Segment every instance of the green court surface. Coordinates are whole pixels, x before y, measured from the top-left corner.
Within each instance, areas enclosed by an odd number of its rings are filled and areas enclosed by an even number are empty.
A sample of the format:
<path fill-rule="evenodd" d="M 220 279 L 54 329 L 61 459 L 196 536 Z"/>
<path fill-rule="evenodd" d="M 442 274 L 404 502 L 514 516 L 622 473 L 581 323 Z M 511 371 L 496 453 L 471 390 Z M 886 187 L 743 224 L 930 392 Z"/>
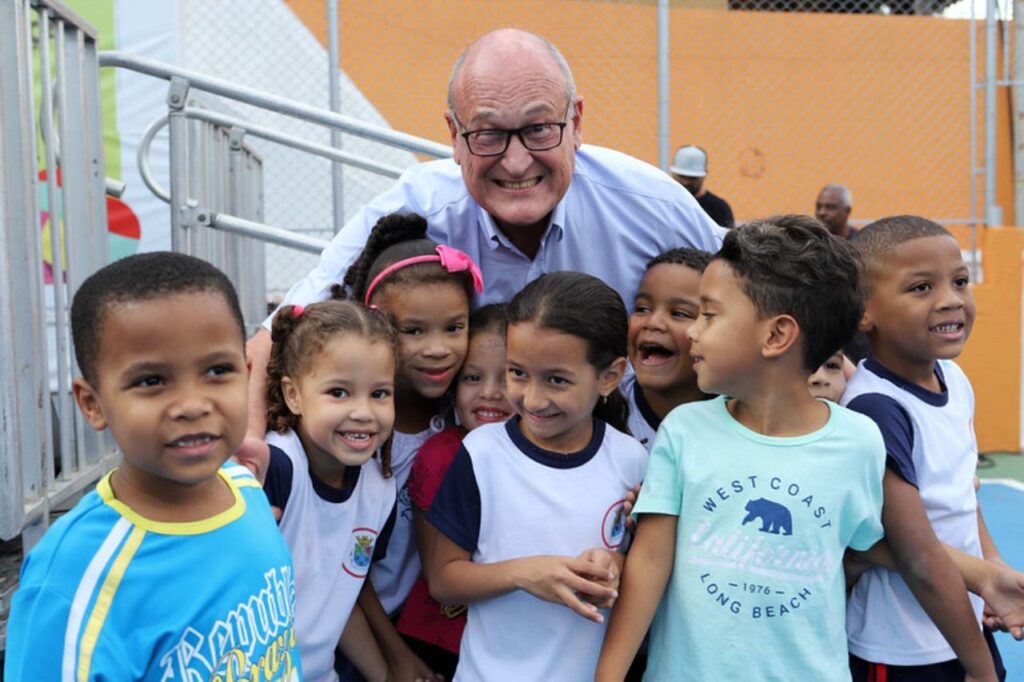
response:
<path fill-rule="evenodd" d="M 1024 482 L 1024 455 L 1020 454 L 996 453 L 983 454 L 977 472 L 978 476 L 983 479 L 1011 479 Z"/>

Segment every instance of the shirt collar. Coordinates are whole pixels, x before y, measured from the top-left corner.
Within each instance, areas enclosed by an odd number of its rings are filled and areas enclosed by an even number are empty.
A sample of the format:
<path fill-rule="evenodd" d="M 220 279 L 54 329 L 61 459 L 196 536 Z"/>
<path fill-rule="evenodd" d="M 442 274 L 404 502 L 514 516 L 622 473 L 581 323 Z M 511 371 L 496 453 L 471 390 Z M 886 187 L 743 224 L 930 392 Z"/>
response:
<path fill-rule="evenodd" d="M 493 251 L 500 246 L 511 249 L 517 249 L 497 226 L 492 216 L 477 204 L 478 221 L 483 230 L 488 248 Z M 560 241 L 563 238 L 566 212 L 566 203 L 568 196 L 568 191 L 565 197 L 557 204 L 554 210 L 548 227 L 541 239 L 542 244 L 546 243 L 551 236 Z"/>

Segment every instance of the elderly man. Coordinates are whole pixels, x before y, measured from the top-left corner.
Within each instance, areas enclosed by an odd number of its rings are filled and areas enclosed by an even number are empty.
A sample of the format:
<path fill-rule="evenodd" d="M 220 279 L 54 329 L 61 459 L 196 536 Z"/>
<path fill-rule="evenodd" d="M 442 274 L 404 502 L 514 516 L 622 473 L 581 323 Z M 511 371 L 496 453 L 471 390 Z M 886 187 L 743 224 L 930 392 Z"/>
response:
<path fill-rule="evenodd" d="M 832 234 L 848 239 L 852 238 L 858 230 L 850 226 L 848 222 L 852 207 L 852 195 L 849 189 L 840 184 L 829 184 L 822 188 L 817 198 L 815 208 L 815 217 L 824 224 Z"/>
<path fill-rule="evenodd" d="M 318 266 L 288 292 L 285 303 L 307 303 L 325 299 L 358 254 L 378 217 L 393 212 L 417 212 L 427 217 L 429 238 L 465 250 L 481 267 L 486 288 L 474 305 L 509 299 L 526 284 L 547 271 L 576 270 L 599 276 L 630 302 L 648 259 L 680 245 L 716 251 L 724 232 L 712 222 L 688 192 L 657 168 L 613 150 L 582 144 L 583 98 L 577 94 L 569 66 L 555 47 L 539 36 L 513 29 L 500 29 L 480 37 L 456 60 L 449 83 L 447 120 L 455 158 L 419 164 L 409 169 L 390 190 L 369 203 L 351 218 L 323 253 Z M 262 438 L 265 428 L 263 387 L 270 344 L 269 332 L 263 328 L 249 341 L 248 350 L 253 363 L 250 396 L 250 436 Z"/>

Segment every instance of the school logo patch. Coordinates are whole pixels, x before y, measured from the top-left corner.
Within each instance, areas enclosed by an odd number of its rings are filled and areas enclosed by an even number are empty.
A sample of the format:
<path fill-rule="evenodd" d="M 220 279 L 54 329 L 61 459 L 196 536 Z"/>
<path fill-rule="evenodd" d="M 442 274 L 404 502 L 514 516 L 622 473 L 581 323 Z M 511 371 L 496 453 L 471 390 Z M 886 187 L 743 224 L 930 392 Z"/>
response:
<path fill-rule="evenodd" d="M 625 500 L 617 500 L 605 513 L 602 526 L 602 539 L 605 545 L 609 549 L 616 549 L 621 546 L 625 538 L 625 523 L 626 519 L 624 505 Z"/>
<path fill-rule="evenodd" d="M 357 528 L 352 531 L 350 548 L 342 567 L 349 575 L 358 578 L 365 578 L 368 572 L 373 557 L 374 549 L 378 534 L 376 530 L 368 528 Z"/>

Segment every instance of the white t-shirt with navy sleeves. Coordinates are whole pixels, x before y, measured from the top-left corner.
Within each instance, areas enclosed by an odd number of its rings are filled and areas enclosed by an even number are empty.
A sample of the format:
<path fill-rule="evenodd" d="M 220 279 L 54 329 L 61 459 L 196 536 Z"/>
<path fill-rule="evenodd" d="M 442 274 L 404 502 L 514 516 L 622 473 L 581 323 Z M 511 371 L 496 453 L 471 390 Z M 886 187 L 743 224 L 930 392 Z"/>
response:
<path fill-rule="evenodd" d="M 264 485 L 271 503 L 284 511 L 279 525 L 291 551 L 295 568 L 296 602 L 296 630 L 304 677 L 308 680 L 337 680 L 334 665 L 335 649 L 372 563 L 385 555 L 396 497 L 395 481 L 384 477 L 377 459 L 371 460 L 361 467 L 348 467 L 344 488 L 339 490 L 322 483 L 311 474 L 301 441 L 293 430 L 284 434 L 268 433 L 266 439 L 271 449 L 271 462 Z"/>
<path fill-rule="evenodd" d="M 936 394 L 899 377 L 870 356 L 860 363 L 841 400 L 853 410 L 866 414 L 878 424 L 886 444 L 887 466 L 919 490 L 925 510 L 939 540 L 970 555 L 982 557 L 977 516 L 977 499 L 973 485 L 977 459 L 977 444 L 973 428 L 974 396 L 968 378 L 953 361 L 939 360 L 935 371 L 943 390 Z M 895 665 L 924 665 L 956 659 L 954 652 L 898 573 L 877 567 L 864 574 L 856 584 L 846 609 L 850 651 L 864 660 Z M 979 624 L 983 603 L 979 597 L 970 595 Z"/>
<path fill-rule="evenodd" d="M 390 537 L 387 554 L 382 561 L 375 563 L 369 576 L 382 606 L 387 613 L 393 616 L 399 612 L 421 571 L 421 565 L 417 549 L 413 521 L 413 509 L 408 490 L 408 481 L 415 458 L 421 446 L 432 436 L 445 429 L 445 421 L 436 416 L 428 429 L 412 434 L 394 432 L 392 437 L 391 466 L 397 492 L 397 501 L 395 522 Z"/>
<path fill-rule="evenodd" d="M 467 434 L 428 512 L 427 519 L 445 535 L 469 553 L 474 563 L 490 563 L 537 555 L 575 556 L 594 547 L 618 551 L 626 540 L 623 505 L 626 492 L 642 480 L 648 457 L 644 449 L 636 440 L 595 419 L 592 440 L 582 451 L 565 455 L 544 450 L 531 443 L 520 430 L 518 417 L 504 423 L 484 425 Z M 470 605 L 455 680 L 558 680 L 562 682 L 592 680 L 606 626 L 582 618 L 563 605 L 543 601 L 522 590 Z"/>
<path fill-rule="evenodd" d="M 628 427 L 632 436 L 636 439 L 650 452 L 661 420 L 647 402 L 634 374 L 630 373 L 622 382 L 619 389 L 625 398 L 629 407 Z"/>

